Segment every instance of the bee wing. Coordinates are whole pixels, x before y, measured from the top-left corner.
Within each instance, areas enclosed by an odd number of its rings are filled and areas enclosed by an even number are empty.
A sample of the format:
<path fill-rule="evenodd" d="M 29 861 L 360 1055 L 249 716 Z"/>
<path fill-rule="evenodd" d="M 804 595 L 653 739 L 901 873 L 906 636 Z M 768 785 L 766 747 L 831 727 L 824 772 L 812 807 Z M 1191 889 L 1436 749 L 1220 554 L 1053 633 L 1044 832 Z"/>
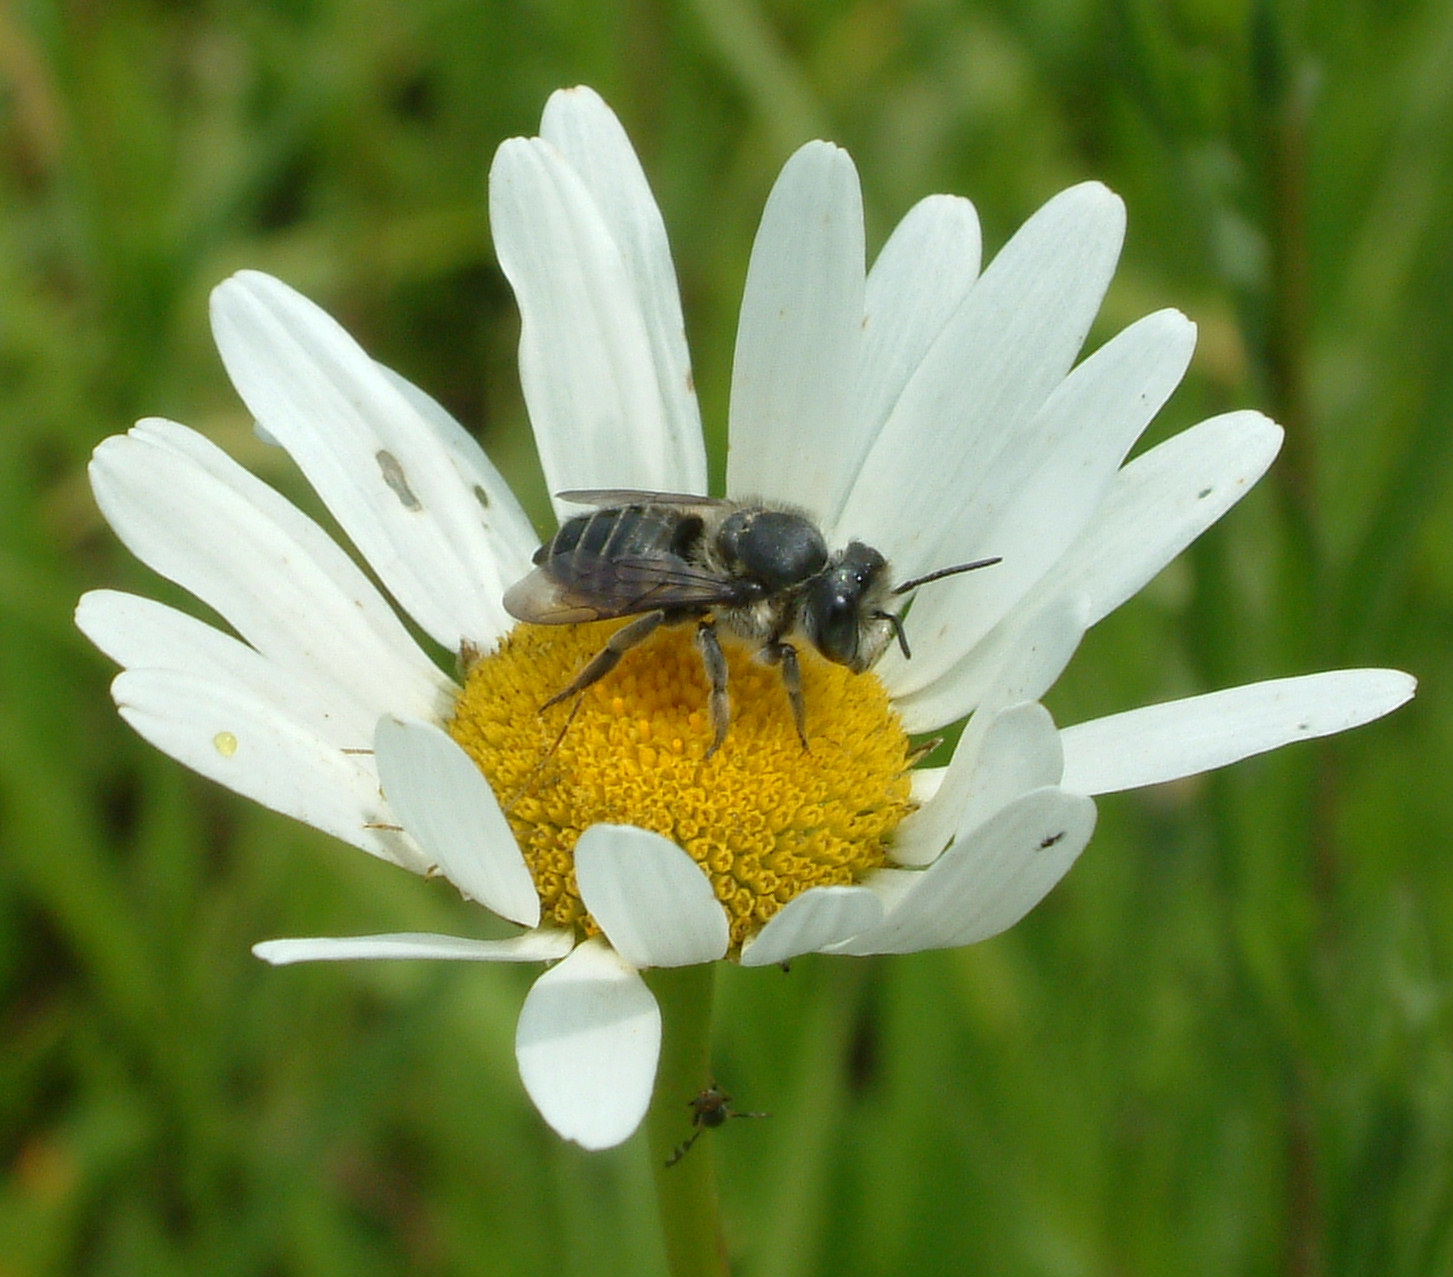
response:
<path fill-rule="evenodd" d="M 574 595 L 542 568 L 536 568 L 508 589 L 503 598 L 504 609 L 517 620 L 538 624 L 574 624 L 602 619 L 613 614 L 587 599 Z"/>
<path fill-rule="evenodd" d="M 662 609 L 703 609 L 715 606 L 736 606 L 752 601 L 761 591 L 751 582 L 725 576 L 682 560 L 671 558 L 611 558 L 576 554 L 563 562 L 558 560 L 534 570 L 505 593 L 504 608 L 517 619 L 538 624 L 571 624 L 644 613 Z"/>
<path fill-rule="evenodd" d="M 557 492 L 555 497 L 576 504 L 601 508 L 656 505 L 682 507 L 721 507 L 738 504 L 729 500 L 693 494 L 624 489 L 576 489 Z"/>

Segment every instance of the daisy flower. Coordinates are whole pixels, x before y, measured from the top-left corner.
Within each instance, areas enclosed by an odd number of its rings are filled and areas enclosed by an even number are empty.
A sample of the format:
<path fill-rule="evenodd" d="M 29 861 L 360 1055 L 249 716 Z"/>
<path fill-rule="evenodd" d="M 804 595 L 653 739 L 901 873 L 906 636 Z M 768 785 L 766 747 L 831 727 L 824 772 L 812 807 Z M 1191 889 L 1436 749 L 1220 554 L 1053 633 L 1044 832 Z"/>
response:
<path fill-rule="evenodd" d="M 1115 266 L 1124 227 L 1120 200 L 1096 183 L 1068 189 L 1037 212 L 981 273 L 978 221 L 967 200 L 935 195 L 911 209 L 867 271 L 856 170 L 843 150 L 817 141 L 792 156 L 770 195 L 749 264 L 731 390 L 727 491 L 793 507 L 816 520 L 833 548 L 858 539 L 886 554 L 899 581 L 966 560 L 998 556 L 997 566 L 925 586 L 903 621 L 913 658 L 895 650 L 860 675 L 800 647 L 810 749 L 799 743 L 780 674 L 729 643 L 730 735 L 714 755 L 701 659 L 687 627 L 664 627 L 569 707 L 539 712 L 601 646 L 611 625 L 516 626 L 501 601 L 528 570 L 539 538 L 506 484 L 469 435 L 428 396 L 370 359 L 324 312 L 273 278 L 242 272 L 215 290 L 212 327 L 228 372 L 263 433 L 290 452 L 372 575 L 300 510 L 186 426 L 152 419 L 98 446 L 91 472 L 100 509 L 135 555 L 217 612 L 231 633 L 151 600 L 103 589 L 82 598 L 78 624 L 122 669 L 112 688 L 122 716 L 159 749 L 232 789 L 415 873 L 436 874 L 519 930 L 507 939 L 408 934 L 266 941 L 255 951 L 270 962 L 401 957 L 551 963 L 526 996 L 516 1038 L 525 1089 L 557 1132 L 592 1149 L 624 1141 L 646 1112 L 660 1044 L 660 1010 L 640 971 L 718 961 L 776 965 L 804 952 L 897 953 L 976 942 L 1013 925 L 1063 876 L 1092 835 L 1095 795 L 1173 779 L 1379 717 L 1412 695 L 1413 680 L 1395 671 L 1344 671 L 1243 687 L 1058 729 L 1039 702 L 1089 626 L 1127 599 L 1248 490 L 1276 455 L 1282 431 L 1255 411 L 1217 416 L 1126 462 L 1130 449 L 1187 368 L 1195 330 L 1177 311 L 1154 313 L 1075 362 Z M 593 91 L 577 88 L 551 97 L 538 137 L 504 142 L 490 172 L 490 211 L 498 258 L 520 301 L 522 384 L 550 491 L 609 488 L 706 493 L 707 467 L 675 280 L 662 220 L 623 129 Z M 916 771 L 909 737 L 968 717 L 949 766 Z"/>

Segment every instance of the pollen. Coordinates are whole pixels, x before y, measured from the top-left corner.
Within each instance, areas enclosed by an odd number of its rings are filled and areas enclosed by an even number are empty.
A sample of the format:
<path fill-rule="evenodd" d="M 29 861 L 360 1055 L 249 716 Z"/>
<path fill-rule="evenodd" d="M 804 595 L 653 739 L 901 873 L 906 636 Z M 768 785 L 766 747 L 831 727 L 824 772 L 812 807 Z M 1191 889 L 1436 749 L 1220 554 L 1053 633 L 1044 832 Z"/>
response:
<path fill-rule="evenodd" d="M 707 758 L 712 737 L 707 684 L 692 625 L 663 627 L 584 693 L 572 717 L 572 699 L 541 712 L 540 706 L 572 681 L 604 644 L 617 622 L 570 626 L 518 626 L 494 652 L 471 663 L 448 731 L 481 768 L 506 812 L 542 900 L 542 921 L 591 935 L 599 931 L 580 900 L 573 868 L 573 848 L 581 832 L 597 823 L 631 824 L 660 834 L 684 848 L 702 867 L 730 918 L 733 953 L 791 899 L 812 886 L 855 884 L 885 862 L 888 835 L 910 810 L 909 743 L 882 685 L 873 673 L 855 674 L 804 649 L 800 657 L 809 749 L 801 746 L 779 670 L 758 663 L 751 648 L 723 636 L 731 701 L 731 727 L 721 750 Z"/>

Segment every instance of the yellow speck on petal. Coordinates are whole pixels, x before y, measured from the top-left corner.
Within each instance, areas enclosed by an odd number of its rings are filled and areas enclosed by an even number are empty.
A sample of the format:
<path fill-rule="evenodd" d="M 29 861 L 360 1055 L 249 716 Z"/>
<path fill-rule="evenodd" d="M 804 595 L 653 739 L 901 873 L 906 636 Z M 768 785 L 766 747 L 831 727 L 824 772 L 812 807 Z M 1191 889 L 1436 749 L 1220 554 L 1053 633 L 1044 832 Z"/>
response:
<path fill-rule="evenodd" d="M 572 626 L 518 626 L 493 653 L 472 663 L 448 732 L 479 764 L 505 809 L 538 889 L 545 921 L 595 934 L 574 882 L 573 847 L 583 830 L 599 822 L 637 825 L 672 839 L 701 864 L 730 917 L 733 948 L 737 948 L 790 900 L 811 886 L 853 884 L 884 863 L 886 837 L 910 810 L 907 738 L 876 675 L 853 673 L 804 649 L 800 656 L 809 750 L 797 738 L 780 671 L 757 663 L 749 647 L 726 640 L 732 723 L 723 748 L 707 760 L 711 737 L 706 681 L 692 626 L 665 627 L 624 657 L 617 669 L 588 689 L 570 725 L 570 701 L 539 711 L 599 651 L 617 622 Z"/>
<path fill-rule="evenodd" d="M 217 752 L 224 758 L 231 758 L 236 754 L 239 742 L 237 738 L 233 733 L 226 731 L 220 731 L 213 736 L 213 745 Z"/>

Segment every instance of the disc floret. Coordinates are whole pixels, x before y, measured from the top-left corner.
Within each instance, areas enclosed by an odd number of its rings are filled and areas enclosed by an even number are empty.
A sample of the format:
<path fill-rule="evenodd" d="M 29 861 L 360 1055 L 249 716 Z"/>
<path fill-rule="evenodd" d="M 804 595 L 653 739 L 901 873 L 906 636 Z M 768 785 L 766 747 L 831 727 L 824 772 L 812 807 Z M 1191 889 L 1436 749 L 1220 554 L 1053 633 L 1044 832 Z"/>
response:
<path fill-rule="evenodd" d="M 700 864 L 729 915 L 734 951 L 791 899 L 811 887 L 854 884 L 885 862 L 889 834 L 909 811 L 908 740 L 877 677 L 852 672 L 804 650 L 802 671 L 811 749 L 799 741 L 778 672 L 756 662 L 747 646 L 726 645 L 733 713 L 725 746 L 708 758 L 712 734 L 702 662 L 689 627 L 665 629 L 627 657 L 606 679 L 586 689 L 572 719 L 570 704 L 538 710 L 598 650 L 614 623 L 567 627 L 519 625 L 492 654 L 472 662 L 448 731 L 479 765 L 505 809 L 541 897 L 545 921 L 590 935 L 598 930 L 581 903 L 573 871 L 573 844 L 584 830 L 597 823 L 635 825 L 674 840 Z"/>

